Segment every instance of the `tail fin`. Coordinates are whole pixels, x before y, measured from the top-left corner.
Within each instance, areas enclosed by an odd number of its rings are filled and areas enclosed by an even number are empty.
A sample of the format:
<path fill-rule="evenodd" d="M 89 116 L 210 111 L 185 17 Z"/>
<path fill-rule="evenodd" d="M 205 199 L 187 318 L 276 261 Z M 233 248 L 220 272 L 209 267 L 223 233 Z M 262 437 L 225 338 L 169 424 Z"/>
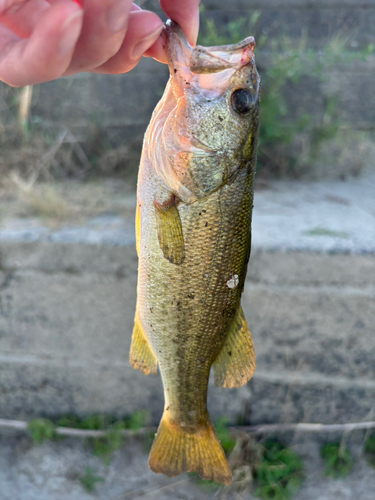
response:
<path fill-rule="evenodd" d="M 152 470 L 157 473 L 163 473 L 170 477 L 175 476 L 185 471 L 191 472 L 192 471 L 196 472 L 201 478 L 224 484 L 230 484 L 232 480 L 231 472 L 229 468 L 222 448 L 216 436 L 215 432 L 209 419 L 208 418 L 206 423 L 193 429 L 191 427 L 187 428 L 171 422 L 164 412 L 149 457 L 149 465 Z"/>

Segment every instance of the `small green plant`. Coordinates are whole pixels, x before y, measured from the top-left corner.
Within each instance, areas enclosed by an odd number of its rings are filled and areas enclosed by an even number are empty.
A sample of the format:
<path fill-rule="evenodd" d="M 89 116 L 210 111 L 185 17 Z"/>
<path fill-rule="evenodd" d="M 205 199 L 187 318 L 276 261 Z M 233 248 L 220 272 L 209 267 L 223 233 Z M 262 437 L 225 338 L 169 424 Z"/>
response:
<path fill-rule="evenodd" d="M 228 419 L 225 417 L 221 417 L 216 421 L 214 425 L 217 436 L 226 455 L 228 457 L 232 451 L 236 443 L 236 442 L 230 435 L 228 428 Z"/>
<path fill-rule="evenodd" d="M 131 430 L 135 432 L 144 426 L 148 417 L 147 411 L 142 410 L 116 421 L 114 417 L 104 414 L 97 414 L 91 415 L 81 420 L 75 416 L 64 416 L 57 421 L 57 426 L 69 427 L 88 430 L 101 430 L 106 431 L 106 435 L 102 437 L 88 439 L 93 455 L 100 457 L 107 466 L 109 464 L 112 453 L 121 447 L 123 441 L 122 430 L 127 429 Z"/>
<path fill-rule="evenodd" d="M 248 36 L 250 31 L 255 27 L 260 15 L 260 11 L 255 11 L 248 17 L 244 16 L 229 22 L 225 25 L 217 26 L 213 20 L 206 16 L 206 12 L 204 6 L 200 5 L 201 23 L 201 29 L 199 34 L 198 43 L 205 46 L 214 46 L 228 44 L 233 44 L 239 42 L 239 36 Z M 266 38 L 261 36 L 257 42 L 257 46 L 262 46 Z"/>
<path fill-rule="evenodd" d="M 149 453 L 153 443 L 155 436 L 155 432 L 149 432 L 142 434 L 142 435 L 141 439 L 143 448 L 146 453 Z"/>
<path fill-rule="evenodd" d="M 110 428 L 106 433 L 105 437 L 94 438 L 90 438 L 89 442 L 90 442 L 92 449 L 92 453 L 96 456 L 100 457 L 105 465 L 109 465 L 112 453 L 121 447 L 123 438 L 121 433 L 122 427 L 115 425 Z"/>
<path fill-rule="evenodd" d="M 349 235 L 347 232 L 331 230 L 331 229 L 318 226 L 316 227 L 301 233 L 307 236 L 327 236 L 340 238 L 344 238 L 344 239 L 349 237 Z"/>
<path fill-rule="evenodd" d="M 287 174 L 297 177 L 313 165 L 316 174 L 326 168 L 326 156 L 331 157 L 335 148 L 341 150 L 340 163 L 335 167 L 344 177 L 347 169 L 356 174 L 363 168 L 365 159 L 361 158 L 355 164 L 348 156 L 351 149 L 358 148 L 359 142 L 353 146 L 347 140 L 354 133 L 345 121 L 341 111 L 345 108 L 337 95 L 322 95 L 322 107 L 311 115 L 306 108 L 304 100 L 292 114 L 287 95 L 294 92 L 302 79 L 313 80 L 315 86 L 319 89 L 329 73 L 329 69 L 335 65 L 347 65 L 354 60 L 365 60 L 367 56 L 374 52 L 374 45 L 370 44 L 360 50 L 351 50 L 350 40 L 342 34 L 336 34 L 322 50 L 318 51 L 308 46 L 307 32 L 303 33 L 299 41 L 287 37 L 267 38 L 260 30 L 259 20 L 261 13 L 257 10 L 250 16 L 244 16 L 219 26 L 209 16 L 209 12 L 201 7 L 201 28 L 198 43 L 208 46 L 235 43 L 249 35 L 255 35 L 257 49 L 265 47 L 257 61 L 262 81 L 262 95 L 260 111 L 260 122 L 258 156 L 258 163 L 261 168 L 281 176 Z"/>
<path fill-rule="evenodd" d="M 81 483 L 86 492 L 91 493 L 95 490 L 96 484 L 100 482 L 104 482 L 104 479 L 100 476 L 96 476 L 93 471 L 91 467 L 86 467 L 85 472 L 85 474 L 80 480 Z"/>
<path fill-rule="evenodd" d="M 38 418 L 40 419 L 35 419 L 30 421 L 28 425 L 28 430 L 32 439 L 34 444 L 39 444 L 47 440 L 52 440 L 55 436 L 55 426 L 50 420 L 42 418 Z"/>
<path fill-rule="evenodd" d="M 256 488 L 253 494 L 263 500 L 289 500 L 298 489 L 303 479 L 302 465 L 302 461 L 294 451 L 274 441 L 267 441 L 264 445 L 262 461 L 256 470 Z"/>
<path fill-rule="evenodd" d="M 364 454 L 367 461 L 369 465 L 375 467 L 375 435 L 371 435 L 366 441 L 364 447 Z"/>
<path fill-rule="evenodd" d="M 323 445 L 320 451 L 321 456 L 325 463 L 325 475 L 334 477 L 335 478 L 345 478 L 351 470 L 353 463 L 349 452 L 346 447 L 341 444 L 337 443 L 328 443 Z"/>
<path fill-rule="evenodd" d="M 140 429 L 145 426 L 147 419 L 149 418 L 148 413 L 146 410 L 140 410 L 124 418 L 122 422 L 123 422 L 123 428 L 131 430 L 136 431 Z"/>
<path fill-rule="evenodd" d="M 220 483 L 215 482 L 211 480 L 206 480 L 201 478 L 194 472 L 189 472 L 188 475 L 194 484 L 195 484 L 204 490 L 208 493 L 218 489 L 222 486 Z"/>

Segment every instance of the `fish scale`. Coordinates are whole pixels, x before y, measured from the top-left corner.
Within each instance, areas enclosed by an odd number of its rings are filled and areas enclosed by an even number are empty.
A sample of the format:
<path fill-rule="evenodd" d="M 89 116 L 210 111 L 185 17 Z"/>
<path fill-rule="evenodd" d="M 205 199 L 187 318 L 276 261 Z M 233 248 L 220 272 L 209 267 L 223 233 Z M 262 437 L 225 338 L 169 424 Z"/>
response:
<path fill-rule="evenodd" d="M 163 416 L 151 450 L 149 463 L 152 470 L 173 476 L 185 471 L 195 471 L 203 478 L 227 484 L 231 481 L 231 474 L 209 418 L 206 401 L 210 368 L 214 366 L 216 384 L 225 387 L 238 387 L 250 378 L 255 367 L 253 344 L 240 304 L 250 252 L 251 222 L 256 155 L 260 90 L 259 82 L 252 54 L 253 40 L 249 39 L 235 46 L 202 49 L 193 71 L 189 71 L 189 59 L 194 53 L 177 25 L 170 22 L 165 29 L 171 76 L 163 98 L 156 108 L 145 136 L 139 175 L 136 227 L 139 263 L 136 316 L 130 355 L 130 364 L 146 373 L 155 373 L 158 365 L 164 387 L 165 403 Z M 213 81 L 207 67 L 199 68 L 200 60 L 217 72 L 224 63 L 227 80 L 221 76 L 219 88 L 208 88 Z M 222 55 L 227 51 L 229 55 L 227 63 Z M 218 135 L 218 121 L 222 131 Z M 241 92 L 236 102 L 236 92 Z"/>

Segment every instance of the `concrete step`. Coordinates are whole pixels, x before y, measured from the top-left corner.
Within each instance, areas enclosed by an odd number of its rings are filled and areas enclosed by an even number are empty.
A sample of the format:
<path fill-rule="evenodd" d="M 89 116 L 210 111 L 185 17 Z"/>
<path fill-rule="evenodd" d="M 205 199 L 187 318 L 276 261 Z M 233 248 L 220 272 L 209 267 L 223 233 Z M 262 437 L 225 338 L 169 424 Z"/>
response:
<path fill-rule="evenodd" d="M 209 405 L 213 418 L 224 414 L 233 422 L 239 419 L 256 423 L 287 421 L 344 422 L 365 419 L 372 409 L 375 393 L 375 223 L 375 208 L 372 197 L 372 180 L 364 178 L 350 183 L 297 183 L 275 182 L 256 194 L 254 217 L 254 245 L 242 303 L 254 340 L 257 356 L 257 368 L 253 380 L 243 388 L 230 390 L 218 389 L 210 382 Z M 136 297 L 137 260 L 134 246 L 133 213 L 126 218 L 103 216 L 79 226 L 49 228 L 40 221 L 4 220 L 0 232 L 0 415 L 4 418 L 28 418 L 45 415 L 51 417 L 69 413 L 81 415 L 104 411 L 119 416 L 146 408 L 156 424 L 164 407 L 160 376 L 146 376 L 130 367 L 128 357 Z M 301 229 L 313 228 L 329 208 L 329 231 L 301 235 Z M 341 238 L 344 229 L 348 236 Z"/>

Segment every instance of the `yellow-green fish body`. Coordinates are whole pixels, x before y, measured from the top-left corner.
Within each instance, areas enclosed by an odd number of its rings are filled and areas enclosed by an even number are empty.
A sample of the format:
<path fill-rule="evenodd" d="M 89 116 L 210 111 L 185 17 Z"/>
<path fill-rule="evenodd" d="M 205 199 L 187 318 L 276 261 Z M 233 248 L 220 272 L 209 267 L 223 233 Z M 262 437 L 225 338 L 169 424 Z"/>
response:
<path fill-rule="evenodd" d="M 216 384 L 225 387 L 237 387 L 249 380 L 255 367 L 253 345 L 240 304 L 250 250 L 250 231 L 257 143 L 260 84 L 253 57 L 253 38 L 233 46 L 191 49 L 177 24 L 169 22 L 166 29 L 168 55 L 171 76 L 164 95 L 155 111 L 146 134 L 139 175 L 137 211 L 137 248 L 139 259 L 138 296 L 130 358 L 132 365 L 146 373 L 155 373 L 158 363 L 163 382 L 165 398 L 164 413 L 150 455 L 149 463 L 152 470 L 172 476 L 187 470 L 196 472 L 206 479 L 227 483 L 231 482 L 231 474 L 209 418 L 206 402 L 209 373 L 213 364 Z"/>

